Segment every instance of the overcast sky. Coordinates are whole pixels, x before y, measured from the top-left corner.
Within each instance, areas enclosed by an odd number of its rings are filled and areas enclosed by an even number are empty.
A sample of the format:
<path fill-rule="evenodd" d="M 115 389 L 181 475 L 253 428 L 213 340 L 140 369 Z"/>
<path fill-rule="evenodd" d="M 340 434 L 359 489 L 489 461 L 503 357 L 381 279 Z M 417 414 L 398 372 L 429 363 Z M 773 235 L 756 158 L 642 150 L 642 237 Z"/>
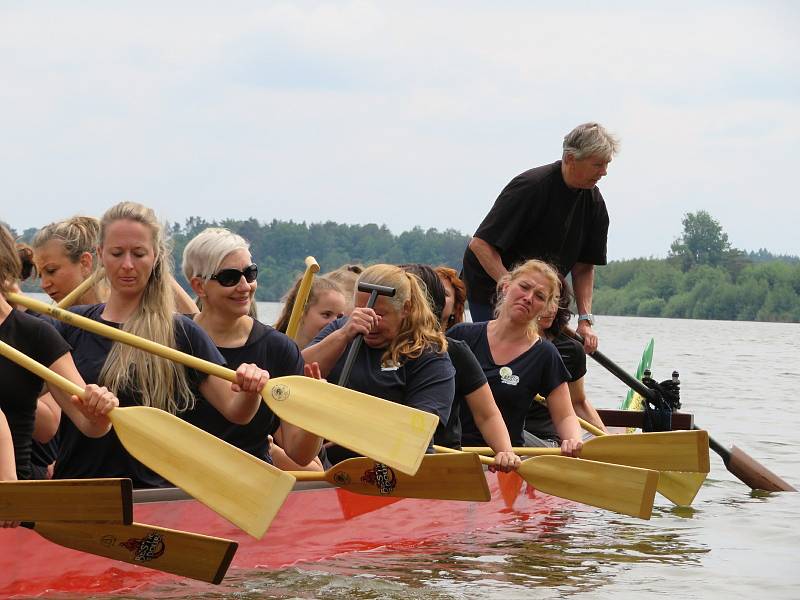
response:
<path fill-rule="evenodd" d="M 129 198 L 153 206 L 164 219 L 183 222 L 188 216 L 386 224 L 396 234 L 417 225 L 472 233 L 506 183 L 521 171 L 559 159 L 563 136 L 578 123 L 598 120 L 622 139 L 621 149 L 600 186 L 610 212 L 609 259 L 664 255 L 680 232 L 683 213 L 705 209 L 718 219 L 735 247 L 800 255 L 800 201 L 795 178 L 800 170 L 800 2 L 660 2 L 568 2 L 557 8 L 553 2 L 143 2 L 0 2 L 0 219 L 21 230 L 80 213 L 99 215 L 114 202 Z"/>

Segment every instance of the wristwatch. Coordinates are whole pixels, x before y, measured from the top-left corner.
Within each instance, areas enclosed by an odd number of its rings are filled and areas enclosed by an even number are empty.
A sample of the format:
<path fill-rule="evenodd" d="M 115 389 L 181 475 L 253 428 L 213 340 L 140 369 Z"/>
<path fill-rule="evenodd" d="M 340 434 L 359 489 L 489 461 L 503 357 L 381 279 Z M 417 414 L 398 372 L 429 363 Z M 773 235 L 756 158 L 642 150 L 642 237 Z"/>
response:
<path fill-rule="evenodd" d="M 580 314 L 578 317 L 578 322 L 583 321 L 587 321 L 591 327 L 594 325 L 595 321 L 594 315 L 590 313 L 586 313 L 588 314 Z"/>

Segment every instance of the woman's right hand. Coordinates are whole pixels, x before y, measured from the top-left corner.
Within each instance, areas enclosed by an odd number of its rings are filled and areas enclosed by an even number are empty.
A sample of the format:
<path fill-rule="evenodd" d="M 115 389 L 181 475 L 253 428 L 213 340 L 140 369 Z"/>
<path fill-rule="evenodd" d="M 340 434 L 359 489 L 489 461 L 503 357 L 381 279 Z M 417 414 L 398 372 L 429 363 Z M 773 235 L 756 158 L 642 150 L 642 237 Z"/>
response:
<path fill-rule="evenodd" d="M 352 311 L 348 320 L 342 330 L 350 341 L 359 335 L 367 335 L 380 323 L 380 316 L 376 314 L 372 308 L 356 307 Z"/>

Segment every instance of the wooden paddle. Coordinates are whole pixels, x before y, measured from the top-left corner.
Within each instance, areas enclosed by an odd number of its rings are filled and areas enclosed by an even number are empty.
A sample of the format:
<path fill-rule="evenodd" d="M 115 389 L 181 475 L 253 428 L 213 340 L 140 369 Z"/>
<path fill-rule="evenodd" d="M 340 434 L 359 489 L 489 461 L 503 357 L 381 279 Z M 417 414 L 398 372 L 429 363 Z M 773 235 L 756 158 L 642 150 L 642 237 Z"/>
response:
<path fill-rule="evenodd" d="M 238 546 L 234 541 L 187 532 L 136 523 L 128 525 L 42 522 L 22 522 L 22 524 L 58 545 L 92 554 L 219 585 L 226 573 Z"/>
<path fill-rule="evenodd" d="M 299 376 L 272 378 L 262 392 L 262 396 L 274 413 L 281 419 L 408 474 L 415 474 L 439 420 L 435 415 L 311 378 Z M 7 299 L 37 312 L 48 314 L 69 324 L 174 361 L 199 371 L 234 382 L 236 377 L 234 371 L 168 347 L 16 293 L 7 293 Z"/>
<path fill-rule="evenodd" d="M 165 411 L 150 407 L 137 406 L 113 409 L 108 415 L 118 437 L 129 453 L 150 468 L 256 538 L 261 538 L 294 485 L 295 478 Z M 0 340 L 0 354 L 34 373 L 48 383 L 82 398 L 85 391 L 75 384 Z"/>
<path fill-rule="evenodd" d="M 517 470 L 518 474 L 537 489 L 548 494 L 643 519 L 650 519 L 658 478 L 658 471 L 559 456 L 546 455 L 525 459 Z M 460 451 L 435 445 L 437 452 L 457 453 Z M 481 462 L 488 465 L 493 464 L 493 459 L 481 456 Z"/>
<path fill-rule="evenodd" d="M 735 446 L 729 451 L 709 436 L 710 447 L 721 456 L 727 469 L 741 481 L 753 489 L 761 489 L 767 491 L 797 491 L 794 487 L 749 456 L 743 451 Z M 648 399 L 655 399 L 655 392 L 634 378 L 598 350 L 589 355 L 637 393 Z M 578 341 L 583 342 L 581 336 L 565 327 L 564 331 Z M 695 425 L 694 429 L 698 429 Z"/>
<path fill-rule="evenodd" d="M 462 453 L 458 454 L 425 455 L 419 469 L 415 475 L 411 476 L 398 472 L 387 466 L 367 458 L 351 458 L 338 463 L 324 472 L 294 471 L 290 472 L 299 481 L 325 481 L 340 488 L 359 494 L 381 496 L 488 502 L 491 497 L 480 459 L 477 454 Z"/>
<path fill-rule="evenodd" d="M 657 470 L 675 470 L 705 473 L 709 472 L 708 437 L 706 432 L 698 431 L 676 431 L 597 437 L 585 441 L 579 457 L 584 459 Z M 518 456 L 560 455 L 560 448 L 541 448 L 526 447 L 512 449 Z M 463 447 L 463 451 L 484 454 L 494 454 L 490 448 L 474 447 Z"/>
<path fill-rule="evenodd" d="M 0 482 L 0 520 L 21 521 L 88 521 L 130 524 L 132 520 L 132 487 L 130 479 L 110 479 L 75 479 L 53 480 L 8 481 Z"/>
<path fill-rule="evenodd" d="M 87 291 L 105 276 L 105 271 L 103 267 L 100 267 L 93 272 L 57 304 L 58 308 L 66 309 L 76 303 L 80 298 Z"/>
<path fill-rule="evenodd" d="M 314 276 L 320 269 L 319 265 L 313 256 L 308 256 L 305 260 L 306 267 L 293 305 L 286 331 L 286 335 L 295 341 L 307 300 L 311 290 L 312 283 Z"/>

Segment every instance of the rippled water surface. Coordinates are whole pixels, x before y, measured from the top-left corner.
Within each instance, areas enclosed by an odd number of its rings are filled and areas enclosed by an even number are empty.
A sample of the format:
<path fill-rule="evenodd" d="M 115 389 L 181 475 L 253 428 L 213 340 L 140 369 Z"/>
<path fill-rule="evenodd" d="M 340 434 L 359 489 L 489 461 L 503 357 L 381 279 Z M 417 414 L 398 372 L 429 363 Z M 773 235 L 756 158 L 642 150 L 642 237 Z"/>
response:
<path fill-rule="evenodd" d="M 754 493 L 728 473 L 719 457 L 712 453 L 712 470 L 691 508 L 677 508 L 659 495 L 651 521 L 643 521 L 577 505 L 566 505 L 551 512 L 544 521 L 521 521 L 496 529 L 424 543 L 414 547 L 347 554 L 330 560 L 277 571 L 238 573 L 208 594 L 181 587 L 159 588 L 127 598 L 323 598 L 394 599 L 421 598 L 452 599 L 470 598 L 523 599 L 576 597 L 637 599 L 642 597 L 795 599 L 800 597 L 800 493 Z M 667 379 L 675 368 L 681 373 L 683 410 L 694 413 L 696 422 L 726 447 L 735 444 L 795 486 L 800 488 L 800 421 L 798 395 L 800 384 L 800 325 L 605 317 L 598 324 L 602 352 L 630 372 L 634 371 L 647 340 L 655 337 L 654 378 Z M 586 388 L 596 406 L 616 408 L 626 391 L 622 384 L 597 364 L 590 361 Z M 267 322 L 275 305 L 260 306 Z"/>

